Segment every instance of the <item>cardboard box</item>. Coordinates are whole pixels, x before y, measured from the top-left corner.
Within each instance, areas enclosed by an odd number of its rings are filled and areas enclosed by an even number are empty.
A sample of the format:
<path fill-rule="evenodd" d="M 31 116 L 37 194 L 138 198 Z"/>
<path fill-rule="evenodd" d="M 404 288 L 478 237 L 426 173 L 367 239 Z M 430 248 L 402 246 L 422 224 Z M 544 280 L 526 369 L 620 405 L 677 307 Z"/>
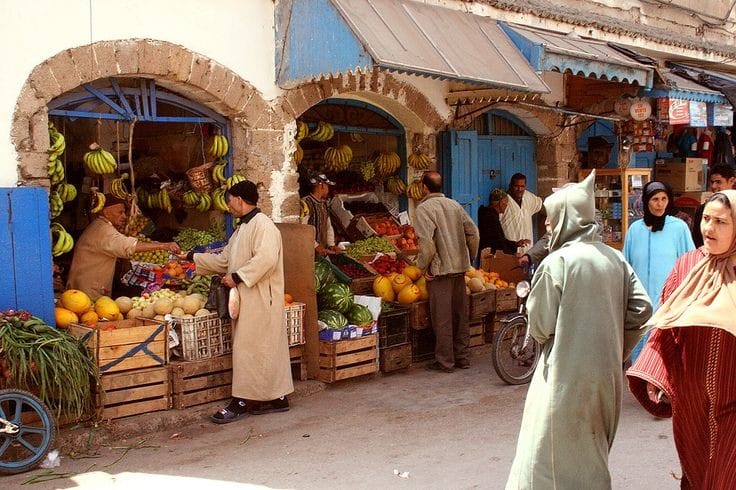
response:
<path fill-rule="evenodd" d="M 481 268 L 486 271 L 498 272 L 501 279 L 510 282 L 516 283 L 527 278 L 523 269 L 519 266 L 518 259 L 515 255 L 509 255 L 498 251 L 494 254 L 485 251 L 481 253 Z"/>
<path fill-rule="evenodd" d="M 662 163 L 658 163 L 655 167 L 655 180 L 668 183 L 672 187 L 674 192 L 701 192 L 706 190 L 707 182 L 707 159 L 697 158 L 687 158 L 685 159 L 676 159 L 666 160 Z"/>

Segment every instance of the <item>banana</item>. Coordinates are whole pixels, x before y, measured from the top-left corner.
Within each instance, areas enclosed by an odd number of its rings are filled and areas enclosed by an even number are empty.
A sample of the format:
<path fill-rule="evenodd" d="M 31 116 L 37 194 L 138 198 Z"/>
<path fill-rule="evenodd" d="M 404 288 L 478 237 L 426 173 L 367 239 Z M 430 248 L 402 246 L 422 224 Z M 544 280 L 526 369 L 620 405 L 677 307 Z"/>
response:
<path fill-rule="evenodd" d="M 223 161 L 223 163 L 218 164 L 217 161 L 212 170 L 212 179 L 215 184 L 219 186 L 225 183 L 226 179 L 224 173 L 227 164 Z"/>
<path fill-rule="evenodd" d="M 56 257 L 72 250 L 74 243 L 73 237 L 63 228 L 63 226 L 57 223 L 52 223 L 51 228 L 52 238 L 55 236 L 54 244 L 52 248 L 52 255 Z"/>
<path fill-rule="evenodd" d="M 429 168 L 431 161 L 428 155 L 421 153 L 411 153 L 407 160 L 408 165 L 415 169 L 421 170 L 425 170 Z"/>
<path fill-rule="evenodd" d="M 104 208 L 105 202 L 105 197 L 103 193 L 93 190 L 93 193 L 91 197 L 92 207 L 90 211 L 92 213 L 98 213 Z"/>
<path fill-rule="evenodd" d="M 246 180 L 247 179 L 243 176 L 238 174 L 234 174 L 234 175 L 226 179 L 226 189 L 228 190 L 235 184 Z"/>
<path fill-rule="evenodd" d="M 160 189 L 159 193 L 160 207 L 168 213 L 172 213 L 172 206 L 169 194 L 167 189 L 168 188 L 164 187 Z"/>
<path fill-rule="evenodd" d="M 192 207 L 196 206 L 199 202 L 199 197 L 196 192 L 192 190 L 188 190 L 183 194 L 182 198 L 185 206 Z"/>
<path fill-rule="evenodd" d="M 229 150 L 229 142 L 226 136 L 222 135 L 219 135 L 220 139 L 221 146 L 220 151 L 220 157 L 223 157 L 228 154 Z"/>
<path fill-rule="evenodd" d="M 101 175 L 114 173 L 117 169 L 117 163 L 113 155 L 109 152 L 100 147 L 97 143 L 93 143 L 89 146 L 90 151 L 86 152 L 82 159 L 90 172 Z"/>
<path fill-rule="evenodd" d="M 199 193 L 200 200 L 196 208 L 199 212 L 205 212 L 209 210 L 212 204 L 212 200 L 208 193 Z"/>
<path fill-rule="evenodd" d="M 212 202 L 215 209 L 224 212 L 228 211 L 228 207 L 225 198 L 225 190 L 221 188 L 218 188 L 213 191 L 212 196 Z"/>
<path fill-rule="evenodd" d="M 73 200 L 77 197 L 77 190 L 75 186 L 71 184 L 67 183 L 60 183 L 57 190 L 63 202 L 65 203 L 69 202 Z"/>
<path fill-rule="evenodd" d="M 416 201 L 421 200 L 424 196 L 423 187 L 420 179 L 415 179 L 407 188 L 406 192 L 407 196 Z"/>
<path fill-rule="evenodd" d="M 309 132 L 308 124 L 302 121 L 297 121 L 297 130 L 295 140 L 299 141 L 303 139 L 308 136 Z"/>
<path fill-rule="evenodd" d="M 358 143 L 360 143 L 364 141 L 364 138 L 358 133 L 350 133 L 351 142 L 352 141 Z"/>
<path fill-rule="evenodd" d="M 212 141 L 208 149 L 208 153 L 215 158 L 219 158 L 223 157 L 228 154 L 229 148 L 229 142 L 226 136 L 219 134 L 213 135 Z"/>
<path fill-rule="evenodd" d="M 296 150 L 294 154 L 294 161 L 297 166 L 301 164 L 302 161 L 304 156 L 304 152 L 303 149 L 299 143 L 297 143 L 296 148 Z"/>
<path fill-rule="evenodd" d="M 396 175 L 391 175 L 388 179 L 386 183 L 388 190 L 392 193 L 396 195 L 401 195 L 405 193 L 407 188 L 405 183 L 400 177 Z"/>

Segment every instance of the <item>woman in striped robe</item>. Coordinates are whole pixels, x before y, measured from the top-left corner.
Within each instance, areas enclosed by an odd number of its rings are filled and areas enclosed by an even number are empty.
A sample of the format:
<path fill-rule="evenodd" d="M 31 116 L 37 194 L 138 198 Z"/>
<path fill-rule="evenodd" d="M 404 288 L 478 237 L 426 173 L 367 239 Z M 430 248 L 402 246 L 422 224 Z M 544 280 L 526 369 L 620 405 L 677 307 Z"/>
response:
<path fill-rule="evenodd" d="M 683 471 L 681 489 L 736 489 L 736 191 L 729 190 L 714 194 L 706 204 L 701 225 L 705 245 L 682 256 L 667 279 L 662 292 L 662 305 L 648 323 L 653 328 L 652 334 L 640 356 L 627 374 L 631 391 L 644 408 L 657 417 L 672 417 L 674 438 Z"/>

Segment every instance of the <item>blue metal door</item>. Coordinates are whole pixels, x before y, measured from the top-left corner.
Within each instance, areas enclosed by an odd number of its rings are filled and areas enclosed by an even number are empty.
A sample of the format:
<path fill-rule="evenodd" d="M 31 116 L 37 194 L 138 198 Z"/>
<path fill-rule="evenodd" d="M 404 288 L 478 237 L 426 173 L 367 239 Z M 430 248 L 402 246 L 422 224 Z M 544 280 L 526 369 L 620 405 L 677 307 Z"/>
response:
<path fill-rule="evenodd" d="M 442 162 L 441 169 L 443 176 L 445 194 L 460 203 L 475 221 L 477 214 L 479 202 L 478 185 L 479 178 L 478 155 L 478 138 L 475 131 L 463 131 L 449 130 L 442 134 L 441 145 Z"/>
<path fill-rule="evenodd" d="M 527 178 L 527 190 L 536 193 L 536 165 L 534 159 L 534 143 L 532 138 L 524 137 L 487 136 L 489 137 L 478 137 L 480 176 L 478 187 L 480 202 L 486 206 L 489 193 L 492 189 L 497 187 L 507 189 L 512 175 L 518 172 L 524 174 Z"/>
<path fill-rule="evenodd" d="M 55 324 L 54 309 L 53 284 L 48 196 L 48 189 L 41 187 L 0 188 L 0 246 L 5 252 L 5 257 L 0 263 L 0 310 L 13 309 L 25 309 L 44 320 L 51 325 Z"/>

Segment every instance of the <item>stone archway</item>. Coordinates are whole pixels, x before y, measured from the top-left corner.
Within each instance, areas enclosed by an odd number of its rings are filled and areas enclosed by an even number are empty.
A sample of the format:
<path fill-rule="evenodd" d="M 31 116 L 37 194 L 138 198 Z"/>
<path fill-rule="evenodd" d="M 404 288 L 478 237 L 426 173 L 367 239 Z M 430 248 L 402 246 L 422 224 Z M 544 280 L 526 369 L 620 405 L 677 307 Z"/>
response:
<path fill-rule="evenodd" d="M 60 95 L 101 78 L 124 76 L 152 77 L 161 85 L 210 108 L 230 119 L 235 170 L 245 170 L 252 180 L 264 183 L 264 188 L 270 188 L 270 180 L 273 163 L 283 160 L 282 135 L 283 123 L 275 114 L 271 106 L 251 84 L 226 67 L 207 57 L 170 42 L 147 39 L 130 39 L 126 40 L 103 41 L 62 51 L 34 67 L 22 88 L 13 118 L 11 140 L 18 154 L 18 179 L 21 184 L 49 186 L 46 170 L 46 152 L 49 144 L 47 103 Z M 270 193 L 264 193 L 263 210 L 271 212 Z"/>

